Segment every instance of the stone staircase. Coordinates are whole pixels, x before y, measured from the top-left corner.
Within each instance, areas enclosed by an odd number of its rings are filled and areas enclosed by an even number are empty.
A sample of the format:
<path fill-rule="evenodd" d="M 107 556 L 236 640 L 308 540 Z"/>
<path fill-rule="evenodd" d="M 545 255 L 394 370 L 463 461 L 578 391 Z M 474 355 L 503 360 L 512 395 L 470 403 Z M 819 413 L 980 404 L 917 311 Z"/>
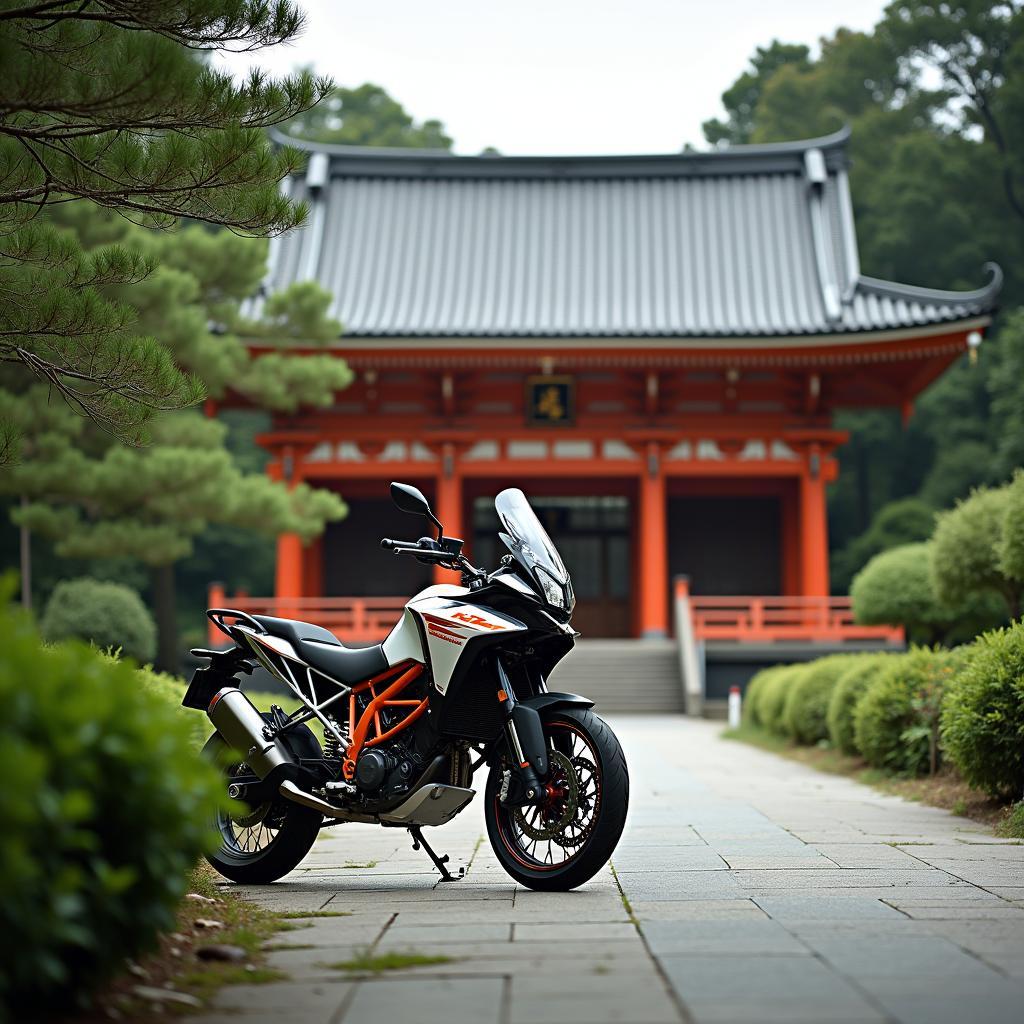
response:
<path fill-rule="evenodd" d="M 683 697 L 676 646 L 670 640 L 616 640 L 586 639 L 577 642 L 575 649 L 554 669 L 548 681 L 549 689 L 581 694 L 595 701 L 597 711 L 604 713 L 683 713 Z"/>

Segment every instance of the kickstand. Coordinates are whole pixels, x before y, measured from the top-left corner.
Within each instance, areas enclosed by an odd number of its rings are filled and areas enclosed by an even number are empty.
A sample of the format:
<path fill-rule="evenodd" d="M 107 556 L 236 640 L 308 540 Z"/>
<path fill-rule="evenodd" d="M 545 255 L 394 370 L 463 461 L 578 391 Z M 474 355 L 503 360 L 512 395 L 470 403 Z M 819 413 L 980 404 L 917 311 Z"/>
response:
<path fill-rule="evenodd" d="M 442 881 L 456 881 L 465 876 L 465 867 L 460 867 L 457 875 L 453 875 L 446 866 L 450 858 L 447 854 L 439 857 L 426 841 L 419 826 L 412 826 L 408 829 L 413 841 L 413 849 L 418 850 L 422 847 L 442 876 Z"/>

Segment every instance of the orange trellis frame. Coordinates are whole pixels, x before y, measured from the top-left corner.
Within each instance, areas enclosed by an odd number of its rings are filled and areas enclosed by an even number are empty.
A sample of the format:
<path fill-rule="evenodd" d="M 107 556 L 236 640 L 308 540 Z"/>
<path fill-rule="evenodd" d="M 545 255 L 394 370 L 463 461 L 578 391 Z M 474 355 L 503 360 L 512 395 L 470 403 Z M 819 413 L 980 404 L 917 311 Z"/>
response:
<path fill-rule="evenodd" d="M 392 666 L 384 672 L 353 687 L 349 700 L 349 742 L 343 767 L 344 777 L 350 781 L 354 777 L 357 758 L 364 747 L 372 747 L 394 736 L 411 725 L 428 709 L 430 699 L 398 699 L 398 695 L 423 674 L 424 666 L 418 663 L 405 663 L 399 666 Z M 382 731 L 380 715 L 387 708 L 411 708 L 398 724 L 389 729 Z M 367 692 L 372 696 L 370 702 L 357 719 L 356 710 L 356 697 Z M 403 666 L 404 670 L 385 689 L 378 693 L 376 688 Z M 373 734 L 369 735 L 372 726 Z"/>

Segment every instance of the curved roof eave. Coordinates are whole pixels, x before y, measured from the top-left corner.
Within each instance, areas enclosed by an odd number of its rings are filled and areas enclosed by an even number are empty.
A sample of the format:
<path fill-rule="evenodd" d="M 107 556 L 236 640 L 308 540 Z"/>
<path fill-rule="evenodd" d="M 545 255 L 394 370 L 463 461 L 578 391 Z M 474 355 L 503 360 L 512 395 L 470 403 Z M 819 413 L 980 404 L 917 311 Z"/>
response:
<path fill-rule="evenodd" d="M 967 306 L 988 311 L 995 308 L 996 300 L 1004 282 L 1004 275 L 1000 266 L 993 262 L 986 262 L 982 267 L 989 275 L 989 281 L 983 286 L 974 290 L 958 291 L 934 289 L 891 282 L 862 275 L 856 281 L 853 290 L 886 298 L 920 302 L 954 307 Z"/>

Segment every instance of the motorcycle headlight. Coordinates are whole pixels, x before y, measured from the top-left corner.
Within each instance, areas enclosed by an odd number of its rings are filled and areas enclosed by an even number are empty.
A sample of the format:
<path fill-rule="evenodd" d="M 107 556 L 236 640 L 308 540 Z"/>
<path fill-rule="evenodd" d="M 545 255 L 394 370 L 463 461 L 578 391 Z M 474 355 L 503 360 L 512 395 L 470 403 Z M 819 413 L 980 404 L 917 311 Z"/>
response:
<path fill-rule="evenodd" d="M 565 611 L 571 610 L 568 604 L 564 587 L 551 576 L 543 570 L 538 568 L 535 572 L 546 602 L 549 606 Z"/>

